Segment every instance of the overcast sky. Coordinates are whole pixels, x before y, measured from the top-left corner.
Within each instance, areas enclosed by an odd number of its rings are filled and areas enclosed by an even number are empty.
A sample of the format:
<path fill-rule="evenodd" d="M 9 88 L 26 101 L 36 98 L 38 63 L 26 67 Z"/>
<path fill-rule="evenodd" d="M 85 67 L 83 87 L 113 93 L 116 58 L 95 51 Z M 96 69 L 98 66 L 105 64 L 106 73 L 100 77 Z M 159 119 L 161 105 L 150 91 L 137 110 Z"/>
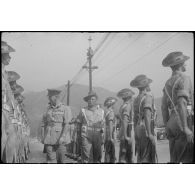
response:
<path fill-rule="evenodd" d="M 171 69 L 162 67 L 162 60 L 169 52 L 176 51 L 180 51 L 191 57 L 187 62 L 187 73 L 193 79 L 194 72 L 193 63 L 194 65 L 193 48 L 193 35 L 190 33 L 176 33 L 172 32 L 166 33 L 146 33 L 140 32 L 138 33 L 110 33 L 107 39 L 100 49 L 95 55 L 93 59 L 93 65 L 100 67 L 93 72 L 93 82 L 94 86 L 100 86 L 115 92 L 123 88 L 129 87 L 130 82 L 137 74 L 145 74 L 153 80 L 151 87 L 155 96 L 159 98 L 162 94 L 162 89 L 166 80 L 171 76 Z M 13 70 L 19 73 L 22 78 L 17 82 L 22 85 L 26 91 L 41 91 L 50 88 L 58 87 L 67 83 L 67 80 L 71 80 L 85 63 L 87 59 L 86 54 L 88 46 L 88 38 L 90 34 L 92 38 L 92 47 L 94 50 L 106 35 L 106 33 L 35 33 L 3 33 L 2 40 L 7 41 L 10 45 L 16 49 L 16 52 L 11 54 L 12 58 L 10 65 L 7 68 L 7 70 Z M 84 69 L 79 75 L 76 81 L 76 83 L 88 85 L 88 72 Z"/>

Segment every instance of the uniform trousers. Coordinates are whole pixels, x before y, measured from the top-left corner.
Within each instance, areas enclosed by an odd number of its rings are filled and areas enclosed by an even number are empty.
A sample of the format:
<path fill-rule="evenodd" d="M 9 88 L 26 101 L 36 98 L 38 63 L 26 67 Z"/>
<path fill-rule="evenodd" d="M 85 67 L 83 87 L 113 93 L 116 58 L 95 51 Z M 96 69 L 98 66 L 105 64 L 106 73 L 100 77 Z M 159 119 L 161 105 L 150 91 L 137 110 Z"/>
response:
<path fill-rule="evenodd" d="M 187 143 L 186 135 L 181 131 L 181 125 L 179 117 L 179 116 L 173 112 L 171 114 L 168 122 L 166 128 L 167 137 L 169 141 L 170 157 L 170 162 L 173 163 L 190 163 L 194 162 L 194 144 L 190 143 Z M 193 128 L 192 131 L 193 133 Z"/>
<path fill-rule="evenodd" d="M 123 138 L 120 142 L 119 158 L 119 163 L 133 163 L 133 148 L 132 143 L 128 143 L 128 141 L 124 139 Z"/>
<path fill-rule="evenodd" d="M 116 159 L 115 152 L 115 146 L 114 142 L 110 140 L 106 140 L 105 145 L 105 157 L 104 162 L 107 163 L 115 163 Z"/>
<path fill-rule="evenodd" d="M 149 138 L 148 138 L 145 125 L 141 124 L 136 126 L 135 131 L 136 148 L 137 158 L 137 163 L 156 163 L 157 161 L 156 144 L 157 143 L 153 144 Z"/>
<path fill-rule="evenodd" d="M 100 130 L 92 129 L 93 130 L 87 129 L 82 129 L 81 132 L 81 153 L 82 163 L 101 163 L 102 153 L 102 134 Z"/>
<path fill-rule="evenodd" d="M 45 148 L 47 156 L 47 162 L 50 163 L 56 163 L 57 160 L 57 163 L 65 163 L 66 156 L 65 158 L 66 150 L 66 146 L 62 144 L 57 145 L 53 145 L 45 144 Z"/>

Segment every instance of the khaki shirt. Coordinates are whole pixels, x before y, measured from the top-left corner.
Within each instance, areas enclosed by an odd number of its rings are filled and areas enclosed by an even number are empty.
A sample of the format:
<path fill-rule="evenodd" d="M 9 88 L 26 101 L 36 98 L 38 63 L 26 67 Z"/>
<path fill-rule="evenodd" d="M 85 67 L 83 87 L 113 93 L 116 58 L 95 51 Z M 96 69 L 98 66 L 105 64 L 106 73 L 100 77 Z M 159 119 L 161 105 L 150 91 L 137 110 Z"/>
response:
<path fill-rule="evenodd" d="M 72 118 L 72 114 L 70 108 L 70 107 L 63 105 L 65 104 L 60 103 L 59 105 L 55 106 L 49 105 L 45 114 L 42 121 L 42 126 L 45 130 L 44 135 L 44 144 L 48 144 L 53 145 L 57 144 L 58 141 L 61 136 L 62 131 L 65 125 L 68 125 L 69 127 L 69 122 L 70 122 Z M 66 137 L 64 137 L 66 143 L 69 143 L 70 141 L 70 131 L 69 133 L 67 128 L 67 132 L 65 132 Z"/>
<path fill-rule="evenodd" d="M 3 65 L 2 70 L 2 107 L 7 113 L 8 111 L 8 114 L 11 122 L 12 121 L 14 123 L 16 122 L 16 117 L 17 113 L 16 108 L 15 100 L 11 89 L 9 83 L 7 79 L 7 74 L 5 70 L 3 64 L 2 67 Z M 14 121 L 15 119 L 15 122 Z"/>
<path fill-rule="evenodd" d="M 129 100 L 131 101 L 124 102 L 122 106 L 121 106 L 119 110 L 119 114 L 121 121 L 123 121 L 125 116 L 128 118 L 128 123 L 129 125 L 132 121 L 133 113 L 133 100 Z M 124 135 L 123 136 L 123 132 L 121 129 L 120 133 L 119 137 L 121 138 L 119 139 L 123 139 Z M 123 128 L 123 125 L 120 127 Z M 129 131 L 126 133 L 129 134 Z"/>
<path fill-rule="evenodd" d="M 94 110 L 91 110 L 87 107 L 86 107 L 81 110 L 79 115 L 78 118 L 79 123 L 80 123 L 84 126 L 88 126 L 86 127 L 91 128 L 100 129 L 104 127 L 104 111 L 98 104 Z"/>
<path fill-rule="evenodd" d="M 192 84 L 190 79 L 191 78 L 185 75 L 185 74 L 181 72 L 175 71 L 172 75 L 170 79 L 168 79 L 165 85 L 166 88 L 168 93 L 172 100 L 175 106 L 177 106 L 177 101 L 179 97 L 183 97 L 186 99 L 187 103 L 191 102 L 192 104 L 193 105 L 194 105 L 193 98 L 193 91 Z M 164 95 L 164 98 L 166 98 L 167 106 L 170 108 L 168 109 L 173 109 L 173 107 L 170 100 L 167 95 L 164 87 L 163 91 Z"/>
<path fill-rule="evenodd" d="M 128 118 L 128 123 L 132 122 L 131 121 L 132 115 L 133 117 L 133 109 L 132 111 L 133 107 L 133 104 L 132 106 L 133 102 L 132 100 L 130 101 L 122 103 L 124 104 L 120 107 L 119 111 L 119 115 L 121 120 L 123 120 L 126 115 Z"/>
<path fill-rule="evenodd" d="M 115 114 L 112 108 L 110 108 L 110 110 L 109 108 L 105 114 L 105 122 L 106 126 L 108 126 L 110 121 L 112 121 L 114 124 L 115 120 Z"/>
<path fill-rule="evenodd" d="M 106 127 L 105 138 L 107 139 L 109 135 L 109 128 L 108 130 L 109 126 L 109 122 L 112 121 L 113 123 L 113 131 L 115 127 L 115 120 L 116 122 L 115 118 L 115 114 L 113 109 L 111 108 L 110 108 L 106 111 L 105 118 L 105 123 Z"/>
<path fill-rule="evenodd" d="M 134 104 L 134 122 L 135 126 L 139 124 L 138 123 L 142 122 L 144 119 L 144 109 L 146 108 L 150 109 L 153 114 L 154 110 L 154 101 L 153 96 L 150 92 L 146 92 L 146 93 L 139 94 L 135 99 Z"/>

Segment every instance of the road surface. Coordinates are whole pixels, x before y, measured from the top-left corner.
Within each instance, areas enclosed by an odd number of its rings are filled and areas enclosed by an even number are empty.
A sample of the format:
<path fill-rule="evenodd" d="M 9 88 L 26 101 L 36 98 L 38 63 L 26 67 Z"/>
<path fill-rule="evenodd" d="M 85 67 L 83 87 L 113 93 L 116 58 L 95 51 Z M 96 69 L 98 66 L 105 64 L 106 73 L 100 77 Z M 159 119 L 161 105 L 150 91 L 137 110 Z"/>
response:
<path fill-rule="evenodd" d="M 25 163 L 46 163 L 46 154 L 43 153 L 43 144 L 35 140 L 33 140 L 32 142 L 31 140 L 30 146 L 31 152 L 29 156 L 29 160 Z M 168 140 L 161 140 L 163 141 L 159 141 L 158 140 L 157 145 L 158 163 L 165 163 L 169 162 L 169 151 Z M 67 158 L 66 161 L 66 163 L 77 163 L 77 162 L 69 158 Z M 116 149 L 116 156 L 118 156 L 119 148 L 119 144 L 117 144 Z"/>

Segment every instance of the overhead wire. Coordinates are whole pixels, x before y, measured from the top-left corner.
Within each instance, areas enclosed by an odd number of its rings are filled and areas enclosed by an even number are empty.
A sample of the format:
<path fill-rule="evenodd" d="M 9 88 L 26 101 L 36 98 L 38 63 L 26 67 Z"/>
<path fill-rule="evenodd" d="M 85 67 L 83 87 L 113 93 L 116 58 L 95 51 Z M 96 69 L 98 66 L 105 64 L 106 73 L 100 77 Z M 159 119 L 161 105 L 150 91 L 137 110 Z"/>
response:
<path fill-rule="evenodd" d="M 139 35 L 133 40 L 127 43 L 127 44 L 120 52 L 113 56 L 110 56 L 112 57 L 108 59 L 108 61 L 112 61 L 116 58 L 118 57 L 126 51 L 128 51 L 128 48 L 132 46 L 132 44 L 138 40 L 142 35 L 143 34 Z M 104 60 L 103 58 L 101 61 Z M 123 37 L 126 38 L 128 37 Z"/>
<path fill-rule="evenodd" d="M 119 53 L 108 60 L 108 62 L 112 62 L 113 60 L 117 58 L 121 55 L 127 52 L 129 47 L 131 47 L 134 43 L 138 42 L 136 41 L 142 37 L 142 33 L 141 35 L 139 35 L 133 40 L 126 45 L 126 47 L 121 50 L 120 53 Z M 94 76 L 95 77 L 97 77 L 99 74 L 100 73 L 103 71 L 105 71 L 105 67 L 107 68 L 111 65 L 113 64 L 110 63 L 105 63 L 107 64 L 103 67 L 104 69 L 101 69 L 99 72 L 98 70 Z"/>
<path fill-rule="evenodd" d="M 147 52 L 142 56 L 133 62 L 133 63 L 127 65 L 129 66 L 126 66 L 118 72 L 113 75 L 112 76 L 105 79 L 101 81 L 100 82 L 100 83 L 104 83 L 106 81 L 111 80 L 121 73 L 126 70 L 130 67 L 132 68 L 132 66 L 136 64 L 138 62 L 143 59 L 147 56 L 154 52 L 165 44 L 170 40 L 179 34 L 176 33 L 175 34 L 171 36 L 160 44 L 155 47 L 151 50 Z"/>
<path fill-rule="evenodd" d="M 105 51 L 110 44 L 113 40 L 116 35 L 116 33 L 112 33 L 110 36 L 110 38 L 103 46 L 101 50 L 98 50 L 100 51 L 96 54 L 98 55 L 95 55 L 94 59 L 93 59 L 95 63 L 97 62 L 100 56 L 103 56 L 100 54 L 105 53 Z"/>

